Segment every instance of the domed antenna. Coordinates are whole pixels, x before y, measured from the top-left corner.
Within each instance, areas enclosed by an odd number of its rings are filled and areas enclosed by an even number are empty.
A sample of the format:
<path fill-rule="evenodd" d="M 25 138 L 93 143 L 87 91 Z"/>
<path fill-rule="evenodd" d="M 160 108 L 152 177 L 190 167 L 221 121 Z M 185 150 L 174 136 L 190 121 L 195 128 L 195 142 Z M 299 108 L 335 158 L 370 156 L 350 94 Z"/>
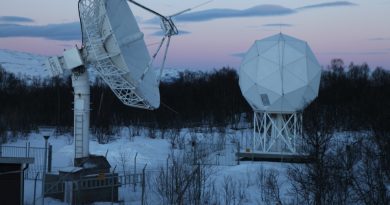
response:
<path fill-rule="evenodd" d="M 279 154 L 284 157 L 287 154 L 301 154 L 299 149 L 302 138 L 302 112 L 304 108 L 316 98 L 318 94 L 321 75 L 321 68 L 314 54 L 306 42 L 281 33 L 261 40 L 256 41 L 246 54 L 241 64 L 239 72 L 239 83 L 241 92 L 252 108 L 254 112 L 254 131 L 252 147 L 253 152 L 259 152 L 264 156 L 268 156 L 265 154 Z"/>

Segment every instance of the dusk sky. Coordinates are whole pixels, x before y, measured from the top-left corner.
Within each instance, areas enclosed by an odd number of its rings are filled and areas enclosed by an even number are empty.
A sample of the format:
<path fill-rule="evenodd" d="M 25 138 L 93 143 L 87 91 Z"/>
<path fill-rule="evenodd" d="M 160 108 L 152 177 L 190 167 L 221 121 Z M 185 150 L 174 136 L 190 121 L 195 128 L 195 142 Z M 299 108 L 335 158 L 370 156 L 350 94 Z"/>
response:
<path fill-rule="evenodd" d="M 381 66 L 390 70 L 390 0 L 321 1 L 311 0 L 215 0 L 210 3 L 185 14 L 176 19 L 176 23 L 182 35 L 174 37 L 172 43 L 167 63 L 167 68 L 189 69 L 193 70 L 219 68 L 226 66 L 238 68 L 243 55 L 256 40 L 282 32 L 288 35 L 307 41 L 323 66 L 327 66 L 332 58 L 342 58 L 347 65 L 351 62 L 360 63 L 367 62 L 371 68 Z M 22 51 L 45 55 L 54 55 L 61 54 L 64 49 L 72 47 L 76 44 L 80 45 L 81 38 L 76 0 L 2 0 L 0 4 L 0 49 L 5 49 Z M 155 23 L 153 15 L 131 4 L 130 6 L 138 20 L 145 37 L 149 49 L 152 53 L 156 47 L 153 43 L 158 42 L 162 37 L 158 35 L 159 25 Z M 141 3 L 165 15 L 169 15 L 188 8 L 201 4 L 204 0 L 137 0 Z"/>

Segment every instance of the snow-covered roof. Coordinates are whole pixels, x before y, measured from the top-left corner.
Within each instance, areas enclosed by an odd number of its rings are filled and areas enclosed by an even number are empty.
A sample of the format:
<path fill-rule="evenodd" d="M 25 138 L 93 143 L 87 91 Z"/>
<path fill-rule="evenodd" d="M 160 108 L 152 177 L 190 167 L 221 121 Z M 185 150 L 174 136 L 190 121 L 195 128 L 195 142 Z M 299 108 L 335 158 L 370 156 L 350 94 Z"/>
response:
<path fill-rule="evenodd" d="M 70 167 L 64 167 L 59 169 L 60 172 L 75 173 L 83 169 L 80 167 L 68 166 Z"/>

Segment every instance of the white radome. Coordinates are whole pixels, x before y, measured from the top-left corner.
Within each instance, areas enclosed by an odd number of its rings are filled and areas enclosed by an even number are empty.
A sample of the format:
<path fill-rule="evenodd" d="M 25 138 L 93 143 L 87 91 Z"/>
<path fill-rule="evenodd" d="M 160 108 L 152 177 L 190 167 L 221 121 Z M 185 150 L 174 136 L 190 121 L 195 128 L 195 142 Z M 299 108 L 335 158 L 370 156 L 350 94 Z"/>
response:
<path fill-rule="evenodd" d="M 239 72 L 239 84 L 243 95 L 254 111 L 262 111 L 272 113 L 291 113 L 303 110 L 305 107 L 317 97 L 318 93 L 321 75 L 321 68 L 317 60 L 312 51 L 306 42 L 281 33 L 261 40 L 256 41 L 246 54 L 241 64 Z"/>

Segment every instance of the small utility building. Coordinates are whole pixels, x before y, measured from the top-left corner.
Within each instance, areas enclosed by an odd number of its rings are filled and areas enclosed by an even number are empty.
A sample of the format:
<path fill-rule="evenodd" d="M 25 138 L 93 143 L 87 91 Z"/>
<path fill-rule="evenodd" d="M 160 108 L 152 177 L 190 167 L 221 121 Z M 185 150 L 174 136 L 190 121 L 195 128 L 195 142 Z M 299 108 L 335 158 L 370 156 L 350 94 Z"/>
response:
<path fill-rule="evenodd" d="M 34 158 L 9 157 L 0 157 L 0 196 L 1 204 L 8 205 L 23 205 L 24 197 L 24 170 L 28 168 L 28 164 L 34 163 Z"/>

